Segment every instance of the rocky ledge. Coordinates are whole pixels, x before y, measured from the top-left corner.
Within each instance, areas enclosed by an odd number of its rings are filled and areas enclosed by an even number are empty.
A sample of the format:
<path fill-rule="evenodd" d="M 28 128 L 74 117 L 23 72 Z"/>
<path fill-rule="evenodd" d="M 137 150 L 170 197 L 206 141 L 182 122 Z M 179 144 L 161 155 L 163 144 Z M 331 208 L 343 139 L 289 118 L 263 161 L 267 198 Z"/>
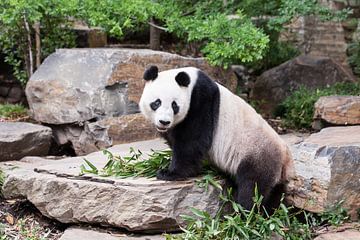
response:
<path fill-rule="evenodd" d="M 76 157 L 59 160 L 51 160 L 40 158 L 25 158 L 21 161 L 4 163 L 1 167 L 7 176 L 3 188 L 3 193 L 6 198 L 26 198 L 36 206 L 40 211 L 44 215 L 64 223 L 75 223 L 79 222 L 119 227 L 131 231 L 159 232 L 176 230 L 183 222 L 180 214 L 191 214 L 189 207 L 193 207 L 213 213 L 219 209 L 218 190 L 210 186 L 207 191 L 203 188 L 197 186 L 194 180 L 174 182 L 168 182 L 142 178 L 130 179 L 121 179 L 109 177 L 99 177 L 92 175 L 79 176 L 80 166 L 84 162 L 82 157 Z M 151 149 L 163 149 L 167 147 L 160 139 L 153 141 L 147 141 L 115 146 L 108 150 L 115 154 L 126 155 L 131 147 L 147 152 Z M 108 160 L 100 151 L 86 156 L 86 158 L 99 168 L 103 167 Z"/>
<path fill-rule="evenodd" d="M 358 217 L 357 212 L 360 207 L 360 126 L 350 126 L 348 127 L 334 127 L 326 128 L 319 132 L 310 136 L 297 144 L 291 145 L 291 149 L 295 160 L 295 165 L 297 177 L 289 186 L 287 198 L 293 205 L 314 212 L 322 212 L 326 206 L 332 205 L 340 201 L 344 200 L 344 207 L 348 208 L 353 219 Z"/>
<path fill-rule="evenodd" d="M 18 122 L 0 122 L 0 161 L 14 160 L 18 160 L 25 156 L 43 156 L 48 154 L 51 142 L 52 134 L 51 128 L 40 125 L 30 123 Z"/>
<path fill-rule="evenodd" d="M 60 160 L 52 160 L 41 158 L 28 158 L 14 162 L 3 162 L 0 166 L 5 171 L 6 179 L 3 188 L 3 192 L 6 198 L 26 198 L 30 201 L 45 215 L 65 223 L 76 223 L 80 222 L 125 228 L 130 231 L 159 232 L 176 230 L 183 222 L 180 214 L 190 214 L 190 206 L 215 214 L 219 207 L 219 191 L 210 186 L 208 190 L 197 186 L 195 180 L 172 182 L 168 182 L 142 178 L 130 179 L 107 178 L 90 175 L 79 176 L 80 166 L 83 162 L 83 157 L 68 158 Z M 297 176 L 289 185 L 286 197 L 287 201 L 300 208 L 315 212 L 322 212 L 326 206 L 341 200 L 345 200 L 344 206 L 350 209 L 351 216 L 356 217 L 356 211 L 360 206 L 360 126 L 356 127 L 338 127 L 328 128 L 310 136 L 303 136 L 287 135 L 283 136 L 290 146 L 294 156 Z M 158 139 L 115 146 L 109 149 L 113 153 L 123 155 L 127 153 L 130 147 L 144 151 L 152 149 L 162 149 L 166 147 L 162 141 Z M 101 152 L 95 152 L 85 157 L 98 167 L 103 167 L 107 160 Z"/>

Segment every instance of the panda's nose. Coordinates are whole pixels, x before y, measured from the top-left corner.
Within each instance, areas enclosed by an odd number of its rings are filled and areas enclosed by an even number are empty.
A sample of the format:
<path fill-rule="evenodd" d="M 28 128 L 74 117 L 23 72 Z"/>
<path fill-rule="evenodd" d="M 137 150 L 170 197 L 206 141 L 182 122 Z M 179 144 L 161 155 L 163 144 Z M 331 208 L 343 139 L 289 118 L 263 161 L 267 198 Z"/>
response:
<path fill-rule="evenodd" d="M 165 126 L 170 124 L 170 121 L 167 121 L 159 120 L 160 123 Z"/>

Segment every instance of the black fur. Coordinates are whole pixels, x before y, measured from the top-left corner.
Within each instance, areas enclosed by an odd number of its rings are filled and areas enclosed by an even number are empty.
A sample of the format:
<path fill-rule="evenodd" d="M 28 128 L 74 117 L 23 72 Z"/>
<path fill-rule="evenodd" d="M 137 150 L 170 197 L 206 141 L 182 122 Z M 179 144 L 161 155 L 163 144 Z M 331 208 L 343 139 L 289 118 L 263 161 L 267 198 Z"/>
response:
<path fill-rule="evenodd" d="M 144 73 L 144 77 L 143 75 L 144 80 L 148 81 L 151 80 L 155 80 L 158 76 L 158 67 L 153 65 L 154 66 L 150 66 Z"/>
<path fill-rule="evenodd" d="M 176 75 L 175 79 L 177 83 L 181 86 L 186 87 L 190 84 L 190 79 L 189 75 L 185 72 L 180 72 Z"/>
<path fill-rule="evenodd" d="M 202 72 L 199 72 L 198 78 L 192 92 L 190 106 L 188 113 L 184 120 L 166 133 L 162 135 L 168 142 L 173 151 L 173 155 L 169 169 L 161 170 L 157 173 L 157 179 L 168 180 L 182 180 L 190 177 L 194 177 L 200 174 L 202 166 L 202 161 L 206 156 L 212 144 L 215 127 L 216 127 L 219 113 L 219 106 L 220 96 L 219 89 L 215 82 Z"/>
<path fill-rule="evenodd" d="M 238 167 L 237 172 L 235 179 L 235 199 L 237 203 L 238 203 L 246 209 L 250 210 L 253 205 L 253 199 L 255 192 L 255 186 L 257 186 L 258 194 L 264 197 L 262 204 L 270 215 L 272 213 L 272 209 L 277 207 L 280 202 L 281 194 L 279 191 L 284 190 L 280 187 L 282 186 L 275 181 L 274 177 L 281 169 L 281 164 L 272 158 L 267 153 L 263 152 L 259 158 L 252 156 L 242 159 Z"/>

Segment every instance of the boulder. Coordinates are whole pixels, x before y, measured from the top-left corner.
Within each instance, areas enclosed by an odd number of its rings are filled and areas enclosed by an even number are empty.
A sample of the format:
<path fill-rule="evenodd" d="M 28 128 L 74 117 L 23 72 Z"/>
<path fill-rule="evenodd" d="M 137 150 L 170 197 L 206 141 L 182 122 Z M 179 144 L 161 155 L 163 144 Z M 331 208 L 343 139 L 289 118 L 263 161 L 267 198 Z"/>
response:
<path fill-rule="evenodd" d="M 122 179 L 111 177 L 101 177 L 93 175 L 87 175 L 79 176 L 80 166 L 85 161 L 80 157 L 57 160 L 46 159 L 34 161 L 18 161 L 0 165 L 5 173 L 6 177 L 3 187 L 4 198 L 26 198 L 36 206 L 43 215 L 57 220 L 64 223 L 86 223 L 123 228 L 130 231 L 160 232 L 177 230 L 184 222 L 180 214 L 191 214 L 189 206 L 204 210 L 214 215 L 220 206 L 219 197 L 219 190 L 211 186 L 207 189 L 198 186 L 195 179 L 176 182 L 169 182 L 143 178 L 130 178 Z M 128 153 L 130 146 L 146 152 L 152 149 L 162 149 L 167 147 L 162 140 L 155 140 L 115 146 L 109 149 L 113 153 L 123 155 Z M 103 167 L 108 160 L 100 151 L 86 156 L 86 158 L 99 168 Z"/>
<path fill-rule="evenodd" d="M 314 105 L 315 110 L 314 111 L 314 120 L 331 124 L 336 125 L 360 125 L 360 96 L 326 96 L 324 97 L 320 97 L 318 101 Z M 317 123 L 313 125 L 318 125 Z"/>
<path fill-rule="evenodd" d="M 313 240 L 359 240 L 360 238 L 360 224 L 355 222 L 353 223 L 348 223 L 338 226 L 326 226 L 326 228 L 322 229 L 320 229 L 320 234 Z"/>
<path fill-rule="evenodd" d="M 306 55 L 303 55 L 288 61 L 263 73 L 256 81 L 251 93 L 251 99 L 257 103 L 260 111 L 268 115 L 272 115 L 280 103 L 295 90 L 299 89 L 300 86 L 304 86 L 311 89 L 321 88 L 339 82 L 352 82 L 356 81 L 352 73 L 347 70 L 342 66 L 330 58 Z"/>
<path fill-rule="evenodd" d="M 35 124 L 30 123 L 18 122 L 0 122 L 0 161 L 13 160 L 17 160 L 22 158 L 22 157 L 31 155 L 34 156 L 42 156 L 48 154 L 51 143 L 52 137 L 52 132 L 51 128 Z"/>
<path fill-rule="evenodd" d="M 158 136 L 157 132 L 152 124 L 144 118 L 142 114 L 138 113 L 136 114 L 132 114 L 115 117 L 110 117 L 94 122 L 86 122 L 81 126 L 75 124 L 69 125 L 60 125 L 52 126 L 54 138 L 58 145 L 63 145 L 69 142 L 71 143 L 76 154 L 77 155 L 83 155 L 113 146 L 114 145 L 136 141 L 153 139 Z"/>
<path fill-rule="evenodd" d="M 315 238 L 314 240 L 359 240 L 360 238 L 360 234 L 359 230 L 351 229 L 349 230 L 347 230 L 339 232 L 334 232 L 330 233 L 322 234 Z"/>
<path fill-rule="evenodd" d="M 138 102 L 140 98 L 144 82 L 142 78 L 145 68 L 149 65 L 157 65 L 161 71 L 173 68 L 187 66 L 194 66 L 203 70 L 211 76 L 234 91 L 237 84 L 236 77 L 230 70 L 226 71 L 209 66 L 202 58 L 190 58 L 168 53 L 143 49 L 60 49 L 48 57 L 30 79 L 26 87 L 26 93 L 32 117 L 38 121 L 49 124 L 66 124 L 81 123 L 89 120 L 100 119 L 107 117 L 114 117 L 138 112 Z"/>
<path fill-rule="evenodd" d="M 348 209 L 351 216 L 355 220 L 358 216 L 357 212 L 360 207 L 360 186 L 359 182 L 360 176 L 360 126 L 350 126 L 346 127 L 334 127 L 326 128 L 306 138 L 301 142 L 290 147 L 295 161 L 296 179 L 289 184 L 287 192 L 287 200 L 297 207 L 314 212 L 319 212 L 323 211 L 325 207 L 333 205 L 340 201 L 344 201 L 344 207 Z"/>

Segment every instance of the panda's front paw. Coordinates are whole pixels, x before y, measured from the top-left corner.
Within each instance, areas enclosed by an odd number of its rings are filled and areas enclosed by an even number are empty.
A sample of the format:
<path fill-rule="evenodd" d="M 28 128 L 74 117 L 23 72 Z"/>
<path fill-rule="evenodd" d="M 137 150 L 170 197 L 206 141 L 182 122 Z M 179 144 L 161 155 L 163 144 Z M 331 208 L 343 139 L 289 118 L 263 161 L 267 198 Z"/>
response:
<path fill-rule="evenodd" d="M 161 180 L 172 181 L 181 180 L 185 180 L 185 177 L 181 176 L 178 174 L 172 171 L 170 171 L 167 169 L 162 169 L 157 172 L 157 179 Z"/>

